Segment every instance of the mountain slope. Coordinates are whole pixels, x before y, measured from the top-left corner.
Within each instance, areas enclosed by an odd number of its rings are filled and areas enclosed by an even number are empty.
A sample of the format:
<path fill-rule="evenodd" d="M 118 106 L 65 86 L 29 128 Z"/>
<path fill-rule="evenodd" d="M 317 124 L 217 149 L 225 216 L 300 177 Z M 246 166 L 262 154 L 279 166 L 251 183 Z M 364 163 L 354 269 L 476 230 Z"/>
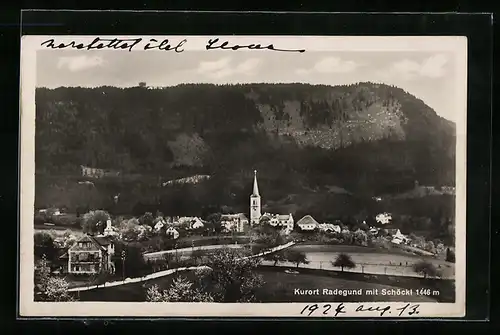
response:
<path fill-rule="evenodd" d="M 364 196 L 404 191 L 413 187 L 415 180 L 428 185 L 454 185 L 455 136 L 454 124 L 440 117 L 422 101 L 398 88 L 380 84 L 362 83 L 346 86 L 283 84 L 212 85 L 204 84 L 182 85 L 160 89 L 138 87 L 123 89 L 113 87 L 36 89 L 36 167 L 38 175 L 78 175 L 80 165 L 119 170 L 124 175 L 136 173 L 146 176 L 161 176 L 165 181 L 202 173 L 214 177 L 202 184 L 212 191 L 211 201 L 223 204 L 230 203 L 244 207 L 247 203 L 247 190 L 253 169 L 258 169 L 263 190 L 270 201 L 277 201 L 289 194 L 302 193 L 310 189 L 328 193 L 328 187 L 339 187 Z M 152 193 L 144 191 L 142 202 L 153 202 Z M 41 193 L 36 200 L 43 202 Z"/>

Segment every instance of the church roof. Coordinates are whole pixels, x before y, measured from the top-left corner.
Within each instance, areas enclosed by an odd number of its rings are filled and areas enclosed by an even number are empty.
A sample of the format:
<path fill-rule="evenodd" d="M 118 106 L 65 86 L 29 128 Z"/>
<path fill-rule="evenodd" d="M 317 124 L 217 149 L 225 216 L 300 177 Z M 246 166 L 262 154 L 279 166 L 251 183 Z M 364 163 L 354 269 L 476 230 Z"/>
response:
<path fill-rule="evenodd" d="M 259 192 L 257 180 L 257 172 L 255 169 L 254 173 L 254 177 L 253 190 L 252 196 L 259 196 Z"/>
<path fill-rule="evenodd" d="M 312 216 L 308 215 L 306 215 L 297 222 L 297 225 L 301 225 L 312 224 L 317 225 L 319 224 Z"/>

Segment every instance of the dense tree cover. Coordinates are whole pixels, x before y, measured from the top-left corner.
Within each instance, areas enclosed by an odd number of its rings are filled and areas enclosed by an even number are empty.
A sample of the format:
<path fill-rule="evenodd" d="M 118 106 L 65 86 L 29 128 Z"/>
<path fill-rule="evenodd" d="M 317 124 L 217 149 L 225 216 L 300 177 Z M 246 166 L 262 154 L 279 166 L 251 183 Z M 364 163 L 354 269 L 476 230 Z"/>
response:
<path fill-rule="evenodd" d="M 35 232 L 34 237 L 34 254 L 36 259 L 41 259 L 39 258 L 45 257 L 46 260 L 53 261 L 57 254 L 57 250 L 54 245 L 54 239 L 49 233 L 45 232 Z"/>
<path fill-rule="evenodd" d="M 103 209 L 112 214 L 132 214 L 137 216 L 160 210 L 166 215 L 193 215 L 205 217 L 214 212 L 247 212 L 253 169 L 259 169 L 259 186 L 263 195 L 264 210 L 294 214 L 297 219 L 309 213 L 319 220 L 355 217 L 363 207 L 374 213 L 381 207 L 370 199 L 374 195 L 403 192 L 413 187 L 415 179 L 423 185 L 454 185 L 454 125 L 440 117 L 422 101 L 396 87 L 367 83 L 337 86 L 293 84 L 207 85 L 182 85 L 160 89 L 150 89 L 144 86 L 124 89 L 116 87 L 36 89 L 36 207 L 56 206 L 83 213 L 93 209 Z M 120 171 L 121 175 L 92 180 L 93 184 L 80 184 L 80 165 Z M 162 187 L 162 182 L 196 174 L 209 174 L 212 178 L 199 184 Z M 353 196 L 331 192 L 329 186 L 337 186 L 350 191 Z M 440 224 L 452 216 L 425 214 Z M 400 214 L 413 215 L 412 200 L 408 200 L 407 212 Z M 390 203 L 391 212 L 401 204 Z M 119 201 L 113 201 L 115 194 L 120 194 Z"/>

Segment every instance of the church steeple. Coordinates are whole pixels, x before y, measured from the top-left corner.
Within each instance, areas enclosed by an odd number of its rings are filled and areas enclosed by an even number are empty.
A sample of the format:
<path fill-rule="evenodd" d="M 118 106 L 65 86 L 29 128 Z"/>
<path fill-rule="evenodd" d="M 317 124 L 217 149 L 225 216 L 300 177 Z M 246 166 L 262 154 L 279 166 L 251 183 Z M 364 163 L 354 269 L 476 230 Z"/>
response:
<path fill-rule="evenodd" d="M 252 225 L 257 224 L 259 223 L 261 216 L 261 199 L 258 188 L 257 177 L 257 172 L 255 169 L 254 174 L 253 192 L 250 196 L 250 221 Z"/>
<path fill-rule="evenodd" d="M 259 193 L 257 179 L 257 172 L 258 171 L 254 170 L 254 178 L 253 191 L 252 195 L 255 196 L 260 196 Z"/>

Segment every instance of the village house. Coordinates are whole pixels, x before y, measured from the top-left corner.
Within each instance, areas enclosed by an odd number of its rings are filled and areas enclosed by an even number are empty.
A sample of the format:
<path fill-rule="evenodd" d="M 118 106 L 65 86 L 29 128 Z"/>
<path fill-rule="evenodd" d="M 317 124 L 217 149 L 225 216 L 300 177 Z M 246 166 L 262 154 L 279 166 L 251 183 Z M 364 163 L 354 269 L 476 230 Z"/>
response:
<path fill-rule="evenodd" d="M 294 221 L 293 217 L 291 213 L 287 215 L 276 214 L 264 213 L 264 215 L 262 215 L 261 220 L 264 218 L 268 218 L 269 220 L 269 224 L 274 227 L 278 226 L 284 228 L 288 230 L 293 230 L 294 222 Z"/>
<path fill-rule="evenodd" d="M 160 217 L 156 219 L 155 218 L 155 223 L 154 228 L 153 226 L 154 231 L 159 232 L 167 224 L 164 218 Z"/>
<path fill-rule="evenodd" d="M 302 230 L 307 231 L 312 231 L 317 228 L 319 228 L 319 224 L 312 216 L 308 215 L 307 215 L 302 218 L 296 223 L 298 227 Z"/>
<path fill-rule="evenodd" d="M 249 226 L 249 221 L 245 214 L 243 213 L 238 213 L 236 214 L 225 214 L 221 215 L 221 222 L 222 228 L 223 226 L 226 231 L 235 231 L 240 233 L 245 231 L 245 227 Z"/>
<path fill-rule="evenodd" d="M 166 229 L 165 233 L 166 235 L 170 235 L 173 239 L 175 239 L 179 238 L 180 235 L 178 231 L 173 227 L 170 227 Z"/>
<path fill-rule="evenodd" d="M 105 171 L 102 169 L 89 167 L 81 165 L 80 167 L 81 167 L 82 176 L 85 177 L 99 178 L 104 176 L 105 175 Z"/>
<path fill-rule="evenodd" d="M 321 231 L 326 232 L 330 232 L 341 233 L 341 229 L 340 225 L 338 225 L 327 223 L 321 223 L 323 224 L 319 224 L 318 227 L 320 230 Z"/>
<path fill-rule="evenodd" d="M 110 237 L 119 235 L 119 233 L 117 228 L 112 226 L 111 220 L 107 220 L 106 227 L 103 232 L 102 236 Z"/>
<path fill-rule="evenodd" d="M 94 236 L 86 235 L 76 241 L 76 242 L 73 246 L 69 248 L 67 254 L 61 256 L 61 260 L 67 258 L 67 271 L 71 274 L 87 274 L 89 275 L 104 272 L 115 273 L 115 267 L 113 259 L 115 252 L 115 247 L 111 238 L 107 236 Z"/>
<path fill-rule="evenodd" d="M 454 195 L 455 193 L 455 187 L 449 186 L 442 186 L 441 188 L 441 192 L 444 194 L 450 195 Z"/>
<path fill-rule="evenodd" d="M 191 223 L 190 229 L 192 229 L 194 230 L 203 228 L 205 226 L 203 222 L 200 218 L 196 217 Z"/>
<path fill-rule="evenodd" d="M 400 229 L 387 229 L 387 232 L 392 238 L 391 242 L 395 244 L 407 243 L 411 240 L 408 237 L 401 233 Z"/>
<path fill-rule="evenodd" d="M 175 226 L 180 228 L 181 227 L 185 229 L 195 229 L 204 226 L 203 221 L 198 217 L 179 217 L 181 218 L 177 218 L 173 224 Z"/>
<path fill-rule="evenodd" d="M 375 220 L 380 224 L 384 225 L 389 224 L 392 220 L 392 215 L 389 213 L 381 213 L 377 215 L 376 214 Z"/>
<path fill-rule="evenodd" d="M 109 170 L 97 168 L 88 167 L 86 166 L 80 165 L 81 171 L 83 177 L 99 178 L 106 177 L 116 177 L 120 175 L 120 171 Z"/>

